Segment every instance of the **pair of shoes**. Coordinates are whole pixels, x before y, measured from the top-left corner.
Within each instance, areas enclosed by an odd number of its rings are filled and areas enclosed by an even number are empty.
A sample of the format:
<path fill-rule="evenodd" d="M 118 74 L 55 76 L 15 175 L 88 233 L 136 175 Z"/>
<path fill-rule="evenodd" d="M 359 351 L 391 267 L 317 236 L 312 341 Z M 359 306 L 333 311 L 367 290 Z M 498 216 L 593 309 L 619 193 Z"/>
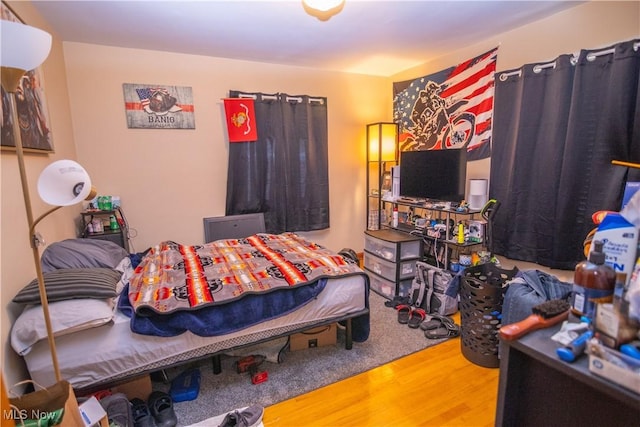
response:
<path fill-rule="evenodd" d="M 397 308 L 400 305 L 409 305 L 412 301 L 408 298 L 410 297 L 396 296 L 392 299 L 384 302 L 384 305 L 387 307 Z"/>
<path fill-rule="evenodd" d="M 264 411 L 264 407 L 255 405 L 243 409 L 230 412 L 225 416 L 222 422 L 218 427 L 253 427 L 258 425 L 261 423 Z"/>
<path fill-rule="evenodd" d="M 146 402 L 139 398 L 135 398 L 131 400 L 132 407 L 133 421 L 134 427 L 155 427 L 154 419 Z"/>
<path fill-rule="evenodd" d="M 110 426 L 127 427 L 133 427 L 133 417 L 131 404 L 124 393 L 113 393 L 115 394 L 108 395 L 99 400 L 101 405 L 107 414 Z"/>
<path fill-rule="evenodd" d="M 406 324 L 412 328 L 418 328 L 424 320 L 426 316 L 426 312 L 421 308 L 414 308 L 408 305 L 400 305 L 395 308 L 398 312 L 398 322 L 402 324 Z"/>
<path fill-rule="evenodd" d="M 415 308 L 411 310 L 410 316 L 408 322 L 408 326 L 415 329 L 419 327 L 426 317 L 426 313 L 424 309 L 420 308 Z"/>
<path fill-rule="evenodd" d="M 431 321 L 437 320 L 436 321 L 440 322 L 440 325 L 430 329 L 426 329 L 424 333 L 426 338 L 431 339 L 436 339 L 451 338 L 456 337 L 460 335 L 460 326 L 455 323 L 451 318 L 444 316 L 437 316 L 439 317 L 434 317 Z"/>
<path fill-rule="evenodd" d="M 403 324 L 407 324 L 411 315 L 412 307 L 408 305 L 399 305 L 395 307 L 397 311 L 397 319 L 399 323 Z"/>
<path fill-rule="evenodd" d="M 161 391 L 153 391 L 150 395 L 147 403 L 149 411 L 154 420 L 157 427 L 175 427 L 177 424 L 177 417 L 173 407 L 173 402 L 170 395 Z"/>
<path fill-rule="evenodd" d="M 451 320 L 450 318 L 437 314 L 429 314 L 425 319 L 425 321 L 420 325 L 420 329 L 425 330 L 423 331 L 429 330 L 436 329 L 440 327 L 445 318 Z"/>

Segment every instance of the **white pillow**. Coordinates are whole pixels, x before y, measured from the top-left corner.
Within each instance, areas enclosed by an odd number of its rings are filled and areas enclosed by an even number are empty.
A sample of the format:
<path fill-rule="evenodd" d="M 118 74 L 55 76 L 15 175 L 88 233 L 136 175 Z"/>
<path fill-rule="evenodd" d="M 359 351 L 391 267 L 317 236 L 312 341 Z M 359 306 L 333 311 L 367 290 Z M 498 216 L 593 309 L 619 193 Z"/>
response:
<path fill-rule="evenodd" d="M 72 299 L 49 303 L 49 311 L 53 332 L 56 337 L 103 325 L 111 321 L 114 316 L 114 304 L 113 299 Z M 30 351 L 32 346 L 40 340 L 48 338 L 41 305 L 28 305 L 16 320 L 11 331 L 11 344 L 14 350 L 20 355 L 25 355 Z"/>

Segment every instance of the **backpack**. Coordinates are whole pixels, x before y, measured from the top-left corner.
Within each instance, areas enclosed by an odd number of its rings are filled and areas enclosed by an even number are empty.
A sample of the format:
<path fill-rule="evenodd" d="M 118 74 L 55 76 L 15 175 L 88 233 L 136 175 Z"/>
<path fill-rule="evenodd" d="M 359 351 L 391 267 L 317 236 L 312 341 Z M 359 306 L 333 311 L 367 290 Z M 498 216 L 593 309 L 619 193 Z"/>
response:
<path fill-rule="evenodd" d="M 416 274 L 412 282 L 409 294 L 412 306 L 423 308 L 429 314 L 437 314 L 447 316 L 458 312 L 458 303 L 457 298 L 444 294 L 453 278 L 453 274 L 448 271 L 417 260 L 416 265 Z"/>

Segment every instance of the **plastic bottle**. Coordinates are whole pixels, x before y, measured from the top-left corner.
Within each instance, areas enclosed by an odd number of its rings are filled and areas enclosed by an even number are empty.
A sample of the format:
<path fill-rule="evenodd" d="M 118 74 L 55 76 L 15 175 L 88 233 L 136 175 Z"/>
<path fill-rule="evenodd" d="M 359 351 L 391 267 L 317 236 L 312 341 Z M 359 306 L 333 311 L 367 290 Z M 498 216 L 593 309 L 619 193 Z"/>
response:
<path fill-rule="evenodd" d="M 464 225 L 461 220 L 458 225 L 458 229 L 457 242 L 460 244 L 464 244 L 465 242 L 464 229 Z"/>
<path fill-rule="evenodd" d="M 605 255 L 603 251 L 603 241 L 594 241 L 592 250 L 589 255 L 589 259 L 580 263 L 575 267 L 574 276 L 573 290 L 571 302 L 571 311 L 578 316 L 585 316 L 589 318 L 593 318 L 595 314 L 596 304 L 612 302 L 616 280 L 616 275 L 614 269 L 605 264 Z"/>
<path fill-rule="evenodd" d="M 115 215 L 111 215 L 110 218 L 110 229 L 113 230 L 117 230 L 119 229 L 119 225 L 116 219 Z"/>
<path fill-rule="evenodd" d="M 398 226 L 398 207 L 396 206 L 393 207 L 392 220 L 392 226 L 393 228 L 397 228 Z"/>

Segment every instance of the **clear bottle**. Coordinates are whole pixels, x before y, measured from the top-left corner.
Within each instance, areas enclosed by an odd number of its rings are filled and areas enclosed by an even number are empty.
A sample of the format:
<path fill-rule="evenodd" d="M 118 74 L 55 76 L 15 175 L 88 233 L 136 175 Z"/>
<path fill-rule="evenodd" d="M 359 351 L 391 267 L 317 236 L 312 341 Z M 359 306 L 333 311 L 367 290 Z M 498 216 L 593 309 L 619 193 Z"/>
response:
<path fill-rule="evenodd" d="M 393 207 L 392 218 L 392 226 L 393 228 L 397 228 L 398 226 L 398 207 L 396 206 Z"/>
<path fill-rule="evenodd" d="M 605 255 L 603 251 L 603 241 L 592 241 L 593 248 L 589 255 L 588 260 L 583 261 L 575 267 L 574 276 L 573 291 L 571 301 L 571 309 L 572 313 L 578 316 L 586 316 L 590 318 L 594 317 L 597 303 L 608 303 L 612 302 L 616 280 L 616 275 L 614 269 L 605 264 Z"/>

